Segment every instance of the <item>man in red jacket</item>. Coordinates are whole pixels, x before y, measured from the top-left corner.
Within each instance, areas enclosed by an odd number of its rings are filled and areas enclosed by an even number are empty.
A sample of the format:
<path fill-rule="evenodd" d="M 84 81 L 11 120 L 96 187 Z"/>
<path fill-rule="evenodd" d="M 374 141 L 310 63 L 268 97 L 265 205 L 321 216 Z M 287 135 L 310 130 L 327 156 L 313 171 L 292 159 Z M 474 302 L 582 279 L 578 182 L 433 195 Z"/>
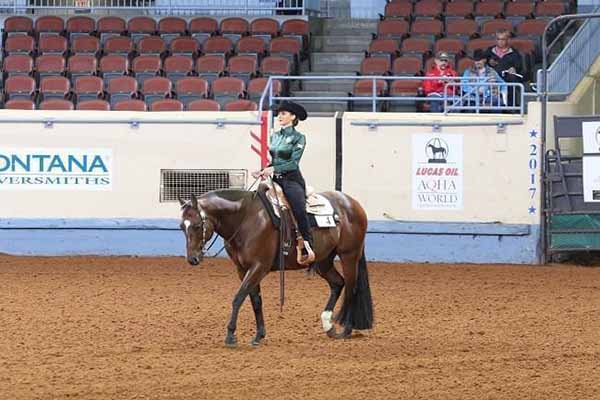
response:
<path fill-rule="evenodd" d="M 442 112 L 443 110 L 444 86 L 451 81 L 457 81 L 452 79 L 457 77 L 457 74 L 449 64 L 450 59 L 448 54 L 445 52 L 437 52 L 434 62 L 430 70 L 426 73 L 426 77 L 438 77 L 442 79 L 432 79 L 424 80 L 423 89 L 425 95 L 430 98 L 437 98 L 441 100 L 430 101 L 430 112 Z M 454 93 L 454 86 L 447 87 L 447 95 L 451 97 Z"/>

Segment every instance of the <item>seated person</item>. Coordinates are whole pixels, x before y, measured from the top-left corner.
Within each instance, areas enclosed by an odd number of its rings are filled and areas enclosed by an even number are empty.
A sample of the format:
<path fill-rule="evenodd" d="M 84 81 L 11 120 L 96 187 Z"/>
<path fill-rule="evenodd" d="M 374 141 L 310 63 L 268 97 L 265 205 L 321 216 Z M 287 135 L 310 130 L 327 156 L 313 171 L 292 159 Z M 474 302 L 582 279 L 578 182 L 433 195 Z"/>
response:
<path fill-rule="evenodd" d="M 434 63 L 425 76 L 428 77 L 440 77 L 441 79 L 424 80 L 423 87 L 424 94 L 428 97 L 444 98 L 444 88 L 447 83 L 451 81 L 453 77 L 457 77 L 457 74 L 449 64 L 449 55 L 445 52 L 439 52 L 435 55 Z M 443 100 L 431 101 L 429 103 L 431 112 L 442 112 L 444 104 Z M 446 92 L 446 96 L 453 97 L 455 86 L 449 86 Z"/>
<path fill-rule="evenodd" d="M 476 105 L 489 107 L 492 106 L 501 106 L 505 104 L 504 99 L 506 92 L 506 86 L 501 84 L 505 83 L 495 70 L 488 65 L 485 53 L 481 50 L 476 50 L 473 58 L 474 62 L 473 66 L 464 71 L 461 81 L 461 87 L 463 94 L 463 105 L 474 106 Z M 478 83 L 486 83 L 495 85 L 478 85 Z"/>
<path fill-rule="evenodd" d="M 485 53 L 490 66 L 493 67 L 505 82 L 514 83 L 523 83 L 526 72 L 524 67 L 522 58 L 519 52 L 510 46 L 510 32 L 507 30 L 500 30 L 496 32 L 496 45 L 488 48 Z M 519 105 L 520 92 L 518 88 L 510 89 L 508 92 L 507 105 Z"/>

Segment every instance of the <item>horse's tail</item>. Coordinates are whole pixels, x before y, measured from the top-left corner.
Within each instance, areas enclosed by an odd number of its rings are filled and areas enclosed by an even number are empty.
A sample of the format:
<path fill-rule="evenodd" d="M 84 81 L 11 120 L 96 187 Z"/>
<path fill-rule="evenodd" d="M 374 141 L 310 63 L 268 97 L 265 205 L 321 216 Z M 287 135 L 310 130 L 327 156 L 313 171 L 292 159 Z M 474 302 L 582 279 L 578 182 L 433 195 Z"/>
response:
<path fill-rule="evenodd" d="M 358 330 L 369 329 L 373 328 L 373 307 L 366 260 L 364 249 L 358 263 L 358 272 L 355 286 L 352 290 L 352 295 L 346 293 L 344 302 L 336 318 L 337 322 L 344 326 L 351 327 Z M 346 287 L 346 291 L 351 288 Z"/>

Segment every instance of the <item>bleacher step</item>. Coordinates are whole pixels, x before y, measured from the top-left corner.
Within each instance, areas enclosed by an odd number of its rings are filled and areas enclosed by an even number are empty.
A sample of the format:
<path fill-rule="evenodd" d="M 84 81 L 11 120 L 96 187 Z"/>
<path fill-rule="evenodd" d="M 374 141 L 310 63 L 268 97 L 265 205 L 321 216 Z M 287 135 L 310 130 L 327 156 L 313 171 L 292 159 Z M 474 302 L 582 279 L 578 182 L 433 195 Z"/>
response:
<path fill-rule="evenodd" d="M 378 20 L 370 19 L 348 19 L 334 18 L 325 20 L 323 26 L 323 33 L 326 35 L 369 35 L 377 31 Z"/>
<path fill-rule="evenodd" d="M 360 65 L 365 56 L 363 52 L 315 52 L 311 54 L 311 59 L 312 71 L 319 72 L 323 72 L 327 71 L 334 72 L 352 72 L 360 70 Z"/>
<path fill-rule="evenodd" d="M 314 100 L 297 100 L 296 102 L 303 105 L 308 112 L 324 112 L 345 111 L 348 107 L 348 102 L 344 100 L 326 100 L 322 101 Z M 293 91 L 291 94 L 292 97 L 347 97 L 348 93 L 343 92 L 313 91 Z"/>
<path fill-rule="evenodd" d="M 323 52 L 359 52 L 366 51 L 372 39 L 370 35 L 353 35 L 333 36 L 329 35 L 325 36 L 316 36 L 316 35 L 311 38 L 311 43 L 312 51 Z"/>
<path fill-rule="evenodd" d="M 335 80 L 307 80 L 302 82 L 303 89 L 307 91 L 318 91 L 323 90 L 341 92 L 351 92 L 356 81 L 356 79 L 337 79 Z M 309 72 L 302 74 L 305 76 L 349 76 L 354 77 L 357 75 L 352 72 L 314 72 Z"/>

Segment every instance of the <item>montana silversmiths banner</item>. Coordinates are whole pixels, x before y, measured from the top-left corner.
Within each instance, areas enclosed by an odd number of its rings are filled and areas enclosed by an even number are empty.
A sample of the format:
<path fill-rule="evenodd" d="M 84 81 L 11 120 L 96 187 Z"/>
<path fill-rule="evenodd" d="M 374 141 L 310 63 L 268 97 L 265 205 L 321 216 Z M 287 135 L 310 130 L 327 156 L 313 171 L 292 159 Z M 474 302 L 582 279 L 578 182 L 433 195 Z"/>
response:
<path fill-rule="evenodd" d="M 584 202 L 600 202 L 600 122 L 582 122 L 583 147 L 583 180 Z"/>
<path fill-rule="evenodd" d="M 463 208 L 463 135 L 457 134 L 435 134 L 414 134 L 412 138 L 412 193 L 412 203 L 413 209 L 424 210 L 455 210 Z"/>
<path fill-rule="evenodd" d="M 108 149 L 84 148 L 10 148 L 0 147 L 0 190 L 112 190 L 112 150 Z"/>

